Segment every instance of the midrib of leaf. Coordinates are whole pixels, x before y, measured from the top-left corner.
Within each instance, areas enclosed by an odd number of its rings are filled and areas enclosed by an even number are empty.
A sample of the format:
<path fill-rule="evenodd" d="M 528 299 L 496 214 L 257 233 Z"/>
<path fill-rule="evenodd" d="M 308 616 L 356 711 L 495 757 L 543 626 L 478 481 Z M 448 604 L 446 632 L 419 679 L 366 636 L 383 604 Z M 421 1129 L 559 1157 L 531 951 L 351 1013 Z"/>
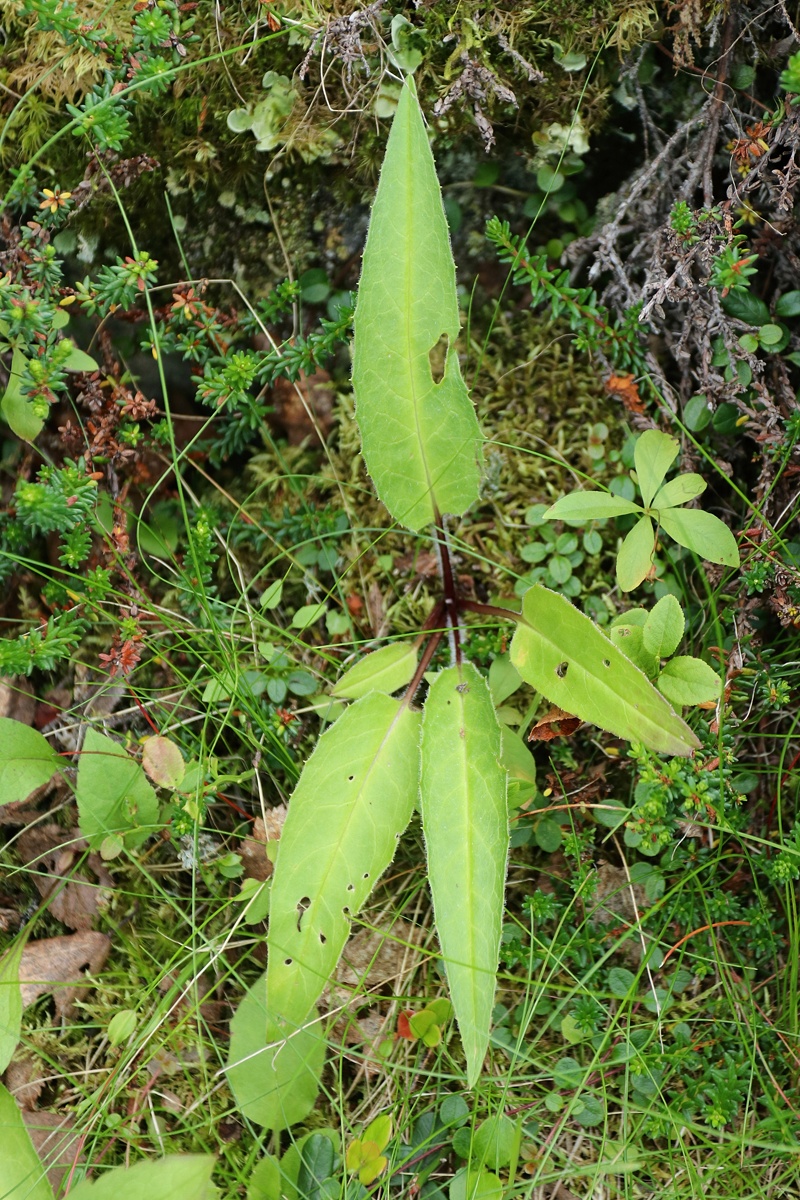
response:
<path fill-rule="evenodd" d="M 416 289 L 413 269 L 416 259 L 413 245 L 410 241 L 407 246 L 411 252 L 404 255 L 405 283 L 405 298 L 404 313 L 407 360 L 411 368 L 409 372 L 413 403 L 415 428 L 427 486 L 430 496 L 434 496 L 433 481 L 430 469 L 420 422 L 420 398 L 416 383 L 411 330 L 411 315 Z M 414 230 L 415 209 L 412 192 L 412 172 L 406 171 L 403 176 L 405 187 L 406 229 Z M 406 162 L 411 159 L 413 131 L 413 121 L 408 121 L 406 128 L 406 143 L 405 148 Z"/>

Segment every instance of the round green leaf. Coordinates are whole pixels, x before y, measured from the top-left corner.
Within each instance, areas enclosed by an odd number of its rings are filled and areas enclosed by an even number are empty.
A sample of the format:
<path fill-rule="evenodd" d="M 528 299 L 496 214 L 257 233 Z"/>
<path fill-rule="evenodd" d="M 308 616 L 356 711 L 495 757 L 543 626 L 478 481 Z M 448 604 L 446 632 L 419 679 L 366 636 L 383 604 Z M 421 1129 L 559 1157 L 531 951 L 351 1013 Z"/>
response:
<path fill-rule="evenodd" d="M 692 397 L 686 404 L 683 411 L 683 419 L 688 429 L 694 432 L 698 432 L 704 429 L 711 421 L 712 413 L 705 395 L 700 394 Z"/>
<path fill-rule="evenodd" d="M 496 1170 L 508 1166 L 518 1152 L 521 1131 L 516 1122 L 504 1114 L 484 1120 L 475 1131 L 473 1138 L 470 1158 L 474 1163 Z"/>
<path fill-rule="evenodd" d="M 464 1168 L 452 1178 L 449 1188 L 449 1200 L 503 1200 L 503 1187 L 499 1177 L 487 1171 L 475 1171 Z"/>
<path fill-rule="evenodd" d="M 0 805 L 26 799 L 36 789 L 47 783 L 59 767 L 61 761 L 52 746 L 40 732 L 11 718 L 0 718 Z"/>
<path fill-rule="evenodd" d="M 324 1060 L 326 1042 L 323 1028 L 314 1011 L 307 1015 L 309 1020 L 293 1031 L 267 1019 L 265 976 L 262 976 L 245 995 L 231 1021 L 229 1054 L 226 1069 L 227 1078 L 239 1108 L 248 1119 L 273 1131 L 285 1129 L 305 1118 L 315 1103 Z"/>
<path fill-rule="evenodd" d="M 775 345 L 783 339 L 783 331 L 779 325 L 768 323 L 763 325 L 759 329 L 758 336 L 760 343 L 764 346 L 771 346 Z"/>
<path fill-rule="evenodd" d="M 307 629 L 318 621 L 324 615 L 327 605 L 323 602 L 321 603 L 306 605 L 299 608 L 294 615 L 291 623 L 293 627 L 302 630 Z"/>

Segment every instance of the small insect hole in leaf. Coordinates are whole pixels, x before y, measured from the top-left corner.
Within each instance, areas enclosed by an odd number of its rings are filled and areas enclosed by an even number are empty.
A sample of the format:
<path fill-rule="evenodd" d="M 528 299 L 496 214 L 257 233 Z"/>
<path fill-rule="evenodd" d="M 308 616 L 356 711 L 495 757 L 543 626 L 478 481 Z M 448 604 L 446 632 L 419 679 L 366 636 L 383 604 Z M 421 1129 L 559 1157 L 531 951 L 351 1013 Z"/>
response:
<path fill-rule="evenodd" d="M 362 878 L 365 880 L 369 879 L 370 875 L 369 876 L 369 872 L 364 872 Z"/>
<path fill-rule="evenodd" d="M 556 673 L 558 677 L 562 679 L 566 677 L 569 666 L 569 662 L 563 661 L 565 662 L 560 663 L 556 669 Z"/>
<path fill-rule="evenodd" d="M 287 967 L 291 966 L 293 962 L 292 958 L 286 958 L 284 961 L 284 965 Z"/>
<path fill-rule="evenodd" d="M 309 907 L 311 902 L 309 896 L 304 896 L 298 901 L 297 906 L 298 917 L 297 922 L 297 928 L 298 932 L 301 932 L 301 926 L 303 915 Z"/>
<path fill-rule="evenodd" d="M 321 932 L 319 934 L 319 940 L 322 945 L 326 944 L 327 940 L 326 936 Z"/>
<path fill-rule="evenodd" d="M 603 659 L 602 662 L 603 666 L 607 668 L 610 667 L 610 660 L 606 659 Z"/>
<path fill-rule="evenodd" d="M 354 779 L 354 774 L 353 776 L 352 774 L 348 776 L 348 781 L 353 781 Z"/>
<path fill-rule="evenodd" d="M 449 337 L 447 333 L 443 333 L 429 352 L 429 361 L 432 379 L 435 384 L 440 384 L 443 378 L 449 349 Z"/>
<path fill-rule="evenodd" d="M 352 882 L 347 885 L 347 891 L 351 892 L 355 890 L 354 884 Z"/>

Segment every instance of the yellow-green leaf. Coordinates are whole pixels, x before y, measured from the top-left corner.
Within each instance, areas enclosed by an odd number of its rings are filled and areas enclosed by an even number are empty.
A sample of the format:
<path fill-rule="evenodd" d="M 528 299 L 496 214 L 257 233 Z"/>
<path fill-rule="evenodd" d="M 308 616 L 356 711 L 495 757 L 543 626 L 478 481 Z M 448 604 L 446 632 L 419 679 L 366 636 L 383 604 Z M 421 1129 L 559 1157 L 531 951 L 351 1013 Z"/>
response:
<path fill-rule="evenodd" d="M 526 592 L 523 602 L 523 622 L 518 625 L 511 647 L 512 660 L 525 680 L 560 708 L 628 740 L 641 742 L 652 749 L 668 754 L 689 755 L 699 744 L 698 739 L 645 676 L 590 620 L 571 605 L 567 599 L 536 584 Z"/>

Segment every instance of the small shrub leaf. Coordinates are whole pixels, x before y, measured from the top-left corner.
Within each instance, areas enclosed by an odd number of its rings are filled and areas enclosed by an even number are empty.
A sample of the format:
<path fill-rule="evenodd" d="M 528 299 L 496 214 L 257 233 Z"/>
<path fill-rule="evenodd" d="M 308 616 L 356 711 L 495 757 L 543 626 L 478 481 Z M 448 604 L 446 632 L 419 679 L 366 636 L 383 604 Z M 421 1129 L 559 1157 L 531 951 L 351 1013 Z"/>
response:
<path fill-rule="evenodd" d="M 169 738 L 158 736 L 146 738 L 143 746 L 142 765 L 145 772 L 156 786 L 176 789 L 182 781 L 185 773 L 185 764 L 179 746 Z"/>
<path fill-rule="evenodd" d="M 655 535 L 651 518 L 645 514 L 627 534 L 618 553 L 616 565 L 616 576 L 618 584 L 623 591 L 631 591 L 642 583 L 651 570 L 655 544 Z"/>
<path fill-rule="evenodd" d="M 675 652 L 683 636 L 685 623 L 684 614 L 678 601 L 672 594 L 665 594 L 654 606 L 642 628 L 642 638 L 645 650 L 658 659 L 669 657 Z"/>
<path fill-rule="evenodd" d="M 670 509 L 660 513 L 661 525 L 665 532 L 679 544 L 693 551 L 700 557 L 708 561 L 729 566 L 738 566 L 740 562 L 738 547 L 731 531 L 721 520 L 712 514 L 696 509 Z"/>
<path fill-rule="evenodd" d="M 719 699 L 721 688 L 720 678 L 712 667 L 699 658 L 688 656 L 679 656 L 667 662 L 658 679 L 658 688 L 671 703 L 677 706 L 692 705 L 714 702 Z"/>

